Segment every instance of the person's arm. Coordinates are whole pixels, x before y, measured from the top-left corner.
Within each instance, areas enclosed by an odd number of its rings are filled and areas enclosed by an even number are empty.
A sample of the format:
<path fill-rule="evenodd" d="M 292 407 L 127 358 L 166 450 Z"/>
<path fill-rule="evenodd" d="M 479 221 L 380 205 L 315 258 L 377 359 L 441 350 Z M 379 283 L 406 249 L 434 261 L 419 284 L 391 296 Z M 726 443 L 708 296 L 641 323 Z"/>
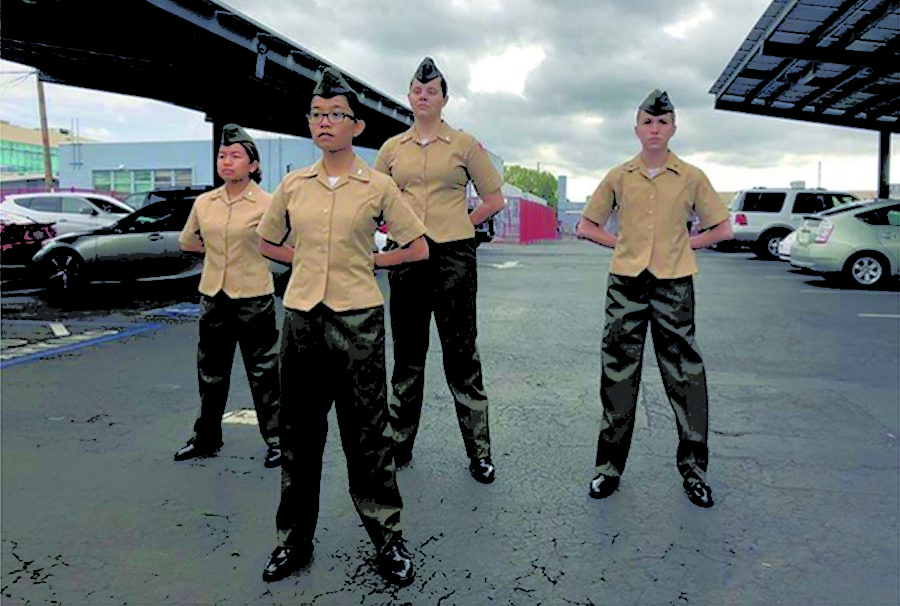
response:
<path fill-rule="evenodd" d="M 500 190 L 497 190 L 482 196 L 482 203 L 475 208 L 469 215 L 470 222 L 476 226 L 486 221 L 501 211 L 506 207 L 506 203 Z"/>
<path fill-rule="evenodd" d="M 195 203 L 190 212 L 188 218 L 184 227 L 179 235 L 179 246 L 182 251 L 189 252 L 205 253 L 205 247 L 200 232 L 199 219 L 197 215 L 197 205 Z"/>
<path fill-rule="evenodd" d="M 733 231 L 730 221 L 727 220 L 720 223 L 711 229 L 704 231 L 697 235 L 690 238 L 690 244 L 692 249 L 698 249 L 705 248 L 722 241 L 731 240 L 733 237 Z"/>
<path fill-rule="evenodd" d="M 593 221 L 583 216 L 576 227 L 576 235 L 578 239 L 587 240 L 608 248 L 615 248 L 618 237 L 606 231 L 605 227 L 593 222 Z"/>
<path fill-rule="evenodd" d="M 188 243 L 182 243 L 180 246 L 181 250 L 187 252 L 205 253 L 205 247 L 202 239 L 198 236 L 196 240 Z"/>
<path fill-rule="evenodd" d="M 285 244 L 277 245 L 273 244 L 261 238 L 259 248 L 261 254 L 268 259 L 290 266 L 292 266 L 294 253 L 294 248 Z"/>
<path fill-rule="evenodd" d="M 429 257 L 429 248 L 424 236 L 420 236 L 409 244 L 403 247 L 386 252 L 382 252 L 374 254 L 374 264 L 376 269 L 395 266 L 405 263 L 424 260 Z"/>

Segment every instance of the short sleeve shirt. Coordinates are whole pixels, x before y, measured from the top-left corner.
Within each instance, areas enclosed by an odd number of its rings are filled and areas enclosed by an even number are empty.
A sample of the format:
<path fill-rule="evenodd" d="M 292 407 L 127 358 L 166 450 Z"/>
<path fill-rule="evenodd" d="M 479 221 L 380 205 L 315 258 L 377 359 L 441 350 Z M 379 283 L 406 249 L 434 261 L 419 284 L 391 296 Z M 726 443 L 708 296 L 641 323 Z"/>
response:
<path fill-rule="evenodd" d="M 402 197 L 398 188 L 389 177 L 370 168 L 357 156 L 348 177 L 341 177 L 333 187 L 329 183 L 327 173 L 321 162 L 306 168 L 293 171 L 284 177 L 273 195 L 272 203 L 259 225 L 258 234 L 267 241 L 277 244 L 286 243 L 294 247 L 293 270 L 283 300 L 285 307 L 307 312 L 321 302 L 336 312 L 370 308 L 382 305 L 384 300 L 374 276 L 373 236 L 381 220 L 385 221 L 396 241 L 403 246 L 425 234 L 425 227 Z"/>
<path fill-rule="evenodd" d="M 618 215 L 619 234 L 610 267 L 610 273 L 626 276 L 637 276 L 646 269 L 659 279 L 671 279 L 696 274 L 698 269 L 694 252 L 690 245 L 687 224 L 693 214 L 700 218 L 702 228 L 712 227 L 728 219 L 729 211 L 700 169 L 683 161 L 670 151 L 663 170 L 652 178 L 639 155 L 627 162 L 610 170 L 592 195 L 583 212 L 584 217 L 599 225 L 605 225 L 615 209 Z"/>
<path fill-rule="evenodd" d="M 436 138 L 424 145 L 415 127 L 388 140 L 379 151 L 375 163 L 376 169 L 391 176 L 402 192 L 404 197 L 427 228 L 427 237 L 438 243 L 474 238 L 475 229 L 468 217 L 466 194 L 467 183 L 471 180 L 480 196 L 499 191 L 504 180 L 494 167 L 486 150 L 473 136 L 449 126 L 446 122 L 442 122 Z"/>
<path fill-rule="evenodd" d="M 259 246 L 260 240 L 256 230 L 260 220 L 270 203 L 272 197 L 252 180 L 239 197 L 231 201 L 224 186 L 198 196 L 194 203 L 186 224 L 179 236 L 179 242 L 181 246 L 197 243 L 202 239 L 205 253 L 199 291 L 208 296 L 215 296 L 220 290 L 232 298 L 249 298 L 274 293 L 272 274 L 267 259 L 260 253 Z"/>

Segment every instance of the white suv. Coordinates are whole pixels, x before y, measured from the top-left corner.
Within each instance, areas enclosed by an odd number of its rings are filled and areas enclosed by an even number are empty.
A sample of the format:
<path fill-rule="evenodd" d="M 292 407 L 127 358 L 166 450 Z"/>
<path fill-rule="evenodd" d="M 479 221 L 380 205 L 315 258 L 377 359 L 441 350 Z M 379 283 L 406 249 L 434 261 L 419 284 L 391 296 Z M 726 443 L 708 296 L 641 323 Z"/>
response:
<path fill-rule="evenodd" d="M 734 241 L 750 245 L 759 257 L 769 259 L 778 258 L 778 248 L 783 238 L 800 226 L 803 217 L 824 211 L 845 204 L 858 202 L 858 198 L 847 192 L 818 189 L 799 189 L 756 188 L 739 192 L 730 205 Z"/>
<path fill-rule="evenodd" d="M 111 224 L 134 211 L 131 207 L 110 196 L 84 192 L 38 192 L 34 193 L 8 195 L 3 198 L 2 205 L 6 210 L 12 210 L 37 222 L 54 223 L 58 235 L 91 230 Z"/>

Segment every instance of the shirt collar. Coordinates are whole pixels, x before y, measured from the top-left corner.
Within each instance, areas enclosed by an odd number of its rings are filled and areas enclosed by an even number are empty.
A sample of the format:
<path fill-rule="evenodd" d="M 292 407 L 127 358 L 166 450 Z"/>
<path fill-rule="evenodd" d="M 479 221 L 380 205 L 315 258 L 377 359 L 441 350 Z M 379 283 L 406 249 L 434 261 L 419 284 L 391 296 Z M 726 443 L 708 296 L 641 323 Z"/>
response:
<path fill-rule="evenodd" d="M 230 202 L 236 202 L 240 200 L 247 200 L 251 202 L 256 202 L 259 197 L 260 186 L 252 179 L 250 179 L 249 183 L 242 193 L 241 196 Z M 212 196 L 220 199 L 227 204 L 229 200 L 225 184 L 215 189 L 210 192 Z"/>
<path fill-rule="evenodd" d="M 354 159 L 348 177 L 363 182 L 369 182 L 371 178 L 371 170 L 362 158 L 354 153 Z M 320 182 L 327 184 L 328 175 L 324 167 L 322 159 L 315 163 L 299 171 L 299 175 L 304 178 L 314 178 L 319 177 Z"/>
<path fill-rule="evenodd" d="M 437 136 L 436 138 L 446 143 L 451 143 L 454 133 L 453 128 L 448 125 L 444 120 L 442 120 L 438 129 Z M 400 139 L 400 143 L 406 143 L 410 141 L 419 142 L 422 138 L 414 124 L 413 126 L 404 133 L 403 134 Z"/>
<path fill-rule="evenodd" d="M 664 168 L 677 174 L 681 173 L 683 166 L 683 161 L 676 155 L 673 152 L 669 151 L 664 167 Z M 644 173 L 648 173 L 647 168 L 640 155 L 640 153 L 626 163 L 624 167 L 628 172 L 641 171 Z"/>

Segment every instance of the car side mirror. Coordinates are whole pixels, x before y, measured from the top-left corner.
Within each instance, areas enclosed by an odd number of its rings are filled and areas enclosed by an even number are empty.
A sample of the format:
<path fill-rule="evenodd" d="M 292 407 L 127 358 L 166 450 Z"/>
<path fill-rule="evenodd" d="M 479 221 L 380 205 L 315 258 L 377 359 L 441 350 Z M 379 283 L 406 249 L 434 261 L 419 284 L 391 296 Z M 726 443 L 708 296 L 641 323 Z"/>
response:
<path fill-rule="evenodd" d="M 900 226 L 900 211 L 889 211 L 887 215 L 888 223 L 893 226 Z"/>

